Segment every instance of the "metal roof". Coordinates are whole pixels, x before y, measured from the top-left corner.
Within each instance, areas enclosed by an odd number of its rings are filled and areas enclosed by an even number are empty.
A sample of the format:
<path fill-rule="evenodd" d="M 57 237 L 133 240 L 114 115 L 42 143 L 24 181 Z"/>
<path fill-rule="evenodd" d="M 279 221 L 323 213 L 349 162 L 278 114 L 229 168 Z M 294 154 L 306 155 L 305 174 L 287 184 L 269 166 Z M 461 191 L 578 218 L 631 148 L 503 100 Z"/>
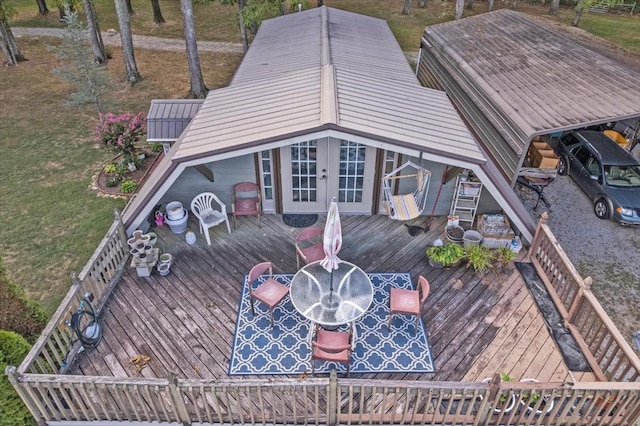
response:
<path fill-rule="evenodd" d="M 455 156 L 477 164 L 485 162 L 485 157 L 444 92 L 425 88 L 420 85 L 385 21 L 344 11 L 321 7 L 265 21 L 235 75 L 229 87 L 210 92 L 202 108 L 178 141 L 178 147 L 172 156 L 175 161 L 191 160 L 224 151 L 251 147 L 329 128 L 391 143 L 410 145 L 423 151 Z"/>
<path fill-rule="evenodd" d="M 204 102 L 203 100 L 166 99 L 168 100 L 152 100 L 151 104 L 147 117 L 147 140 L 150 142 L 171 141 L 175 141 L 182 133 L 191 120 L 196 114 Z"/>
<path fill-rule="evenodd" d="M 507 9 L 432 26 L 425 30 L 423 42 L 427 49 L 437 50 L 442 57 L 446 57 L 447 76 L 472 92 L 470 96 L 492 121 L 500 132 L 507 135 L 507 141 L 513 141 L 508 132 L 521 133 L 524 137 L 520 143 L 526 144 L 535 135 L 581 127 L 589 124 L 620 120 L 640 115 L 640 73 L 621 63 L 613 60 L 570 39 L 560 32 L 551 30 L 523 14 Z M 526 145 L 514 147 L 521 152 L 525 150 Z"/>

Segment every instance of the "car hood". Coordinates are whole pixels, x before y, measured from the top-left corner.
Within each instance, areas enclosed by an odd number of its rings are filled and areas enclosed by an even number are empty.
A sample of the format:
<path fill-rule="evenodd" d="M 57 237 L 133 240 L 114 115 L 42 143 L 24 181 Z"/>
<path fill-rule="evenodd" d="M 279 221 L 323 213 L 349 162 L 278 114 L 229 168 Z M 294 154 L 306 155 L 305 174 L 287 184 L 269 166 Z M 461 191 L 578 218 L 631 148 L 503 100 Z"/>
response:
<path fill-rule="evenodd" d="M 612 198 L 620 205 L 624 207 L 633 208 L 637 209 L 640 208 L 640 188 L 627 188 L 607 187 L 608 191 Z"/>

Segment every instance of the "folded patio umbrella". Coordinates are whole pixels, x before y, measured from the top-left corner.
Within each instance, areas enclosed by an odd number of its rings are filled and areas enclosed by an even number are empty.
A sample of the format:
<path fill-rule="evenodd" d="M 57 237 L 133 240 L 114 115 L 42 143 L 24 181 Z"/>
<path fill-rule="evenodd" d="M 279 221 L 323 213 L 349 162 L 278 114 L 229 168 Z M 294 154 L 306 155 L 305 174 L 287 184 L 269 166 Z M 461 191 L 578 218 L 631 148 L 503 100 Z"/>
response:
<path fill-rule="evenodd" d="M 323 246 L 325 254 L 325 258 L 320 261 L 321 266 L 329 272 L 338 269 L 338 266 L 341 261 L 337 256 L 341 248 L 342 242 L 342 234 L 341 225 L 337 202 L 333 198 L 329 208 L 324 231 Z"/>

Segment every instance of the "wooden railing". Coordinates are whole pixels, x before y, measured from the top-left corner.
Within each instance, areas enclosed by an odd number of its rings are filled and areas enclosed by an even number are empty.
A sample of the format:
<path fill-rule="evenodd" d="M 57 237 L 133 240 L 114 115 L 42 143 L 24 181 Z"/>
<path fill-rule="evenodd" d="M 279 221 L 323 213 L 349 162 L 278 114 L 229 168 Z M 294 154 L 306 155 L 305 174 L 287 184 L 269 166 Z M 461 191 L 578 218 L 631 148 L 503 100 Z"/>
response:
<path fill-rule="evenodd" d="M 19 368 L 18 373 L 48 374 L 53 373 L 62 373 L 66 371 L 66 366 L 70 364 L 81 346 L 74 340 L 72 331 L 65 323 L 73 312 L 78 309 L 80 302 L 87 293 L 93 295 L 96 312 L 99 313 L 123 273 L 129 255 L 127 247 L 125 232 L 118 211 L 116 217 L 109 230 L 86 265 L 77 277 L 72 277 L 73 282 L 65 297 L 40 336 Z"/>
<path fill-rule="evenodd" d="M 546 224 L 546 214 L 541 219 L 536 231 L 529 253 L 532 262 L 569 329 L 584 353 L 597 378 L 602 381 L 640 381 L 640 361 L 633 350 L 618 330 L 590 290 L 591 278 L 582 279 L 575 268 Z"/>
<path fill-rule="evenodd" d="M 592 383 L 580 384 L 503 382 L 497 377 L 490 383 L 423 382 L 352 379 L 338 379 L 333 371 L 329 378 L 231 381 L 125 378 L 89 378 L 84 376 L 34 375 L 10 375 L 12 382 L 21 388 L 24 400 L 35 408 L 42 423 L 79 421 L 90 422 L 124 421 L 190 424 L 293 424 L 297 425 L 374 424 L 446 424 L 519 425 L 524 424 L 633 425 L 640 415 L 640 391 L 635 383 Z M 530 408 L 522 402 L 520 395 L 542 394 Z"/>
<path fill-rule="evenodd" d="M 522 424 L 635 425 L 640 419 L 640 362 L 589 290 L 587 280 L 583 280 L 569 261 L 543 220 L 539 224 L 530 251 L 532 261 L 566 321 L 600 379 L 609 382 L 583 383 L 543 383 L 501 382 L 498 376 L 489 383 L 428 382 L 344 379 L 338 381 L 334 373 L 327 379 L 241 380 L 198 380 L 122 378 L 63 375 L 66 364 L 71 362 L 79 345 L 73 341 L 70 330 L 64 323 L 87 292 L 93 293 L 99 311 L 120 278 L 128 260 L 127 239 L 117 213 L 116 219 L 98 248 L 74 283 L 43 333 L 19 368 L 7 367 L 6 374 L 34 417 L 42 424 L 53 422 L 159 422 L 163 423 L 260 424 L 332 425 L 339 424 L 437 424 L 518 425 Z M 518 399 L 525 394 L 543 395 L 529 411 Z M 512 411 L 496 410 L 500 405 L 512 398 L 516 403 Z"/>

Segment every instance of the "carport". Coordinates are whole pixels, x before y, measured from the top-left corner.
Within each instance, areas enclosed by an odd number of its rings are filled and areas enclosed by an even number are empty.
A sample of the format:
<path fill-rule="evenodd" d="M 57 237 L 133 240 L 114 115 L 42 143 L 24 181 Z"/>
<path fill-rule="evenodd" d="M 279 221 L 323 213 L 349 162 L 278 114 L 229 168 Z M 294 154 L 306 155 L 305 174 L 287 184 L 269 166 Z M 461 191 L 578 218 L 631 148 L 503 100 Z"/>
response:
<path fill-rule="evenodd" d="M 562 32 L 541 20 L 506 8 L 498 11 L 427 27 L 422 38 L 417 74 L 420 81 L 424 86 L 446 91 L 463 118 L 506 181 L 513 187 L 522 170 L 528 147 L 536 137 L 606 123 L 618 123 L 622 132 L 637 138 L 637 124 L 640 117 L 640 72 L 621 62 L 610 58 L 569 38 Z"/>

